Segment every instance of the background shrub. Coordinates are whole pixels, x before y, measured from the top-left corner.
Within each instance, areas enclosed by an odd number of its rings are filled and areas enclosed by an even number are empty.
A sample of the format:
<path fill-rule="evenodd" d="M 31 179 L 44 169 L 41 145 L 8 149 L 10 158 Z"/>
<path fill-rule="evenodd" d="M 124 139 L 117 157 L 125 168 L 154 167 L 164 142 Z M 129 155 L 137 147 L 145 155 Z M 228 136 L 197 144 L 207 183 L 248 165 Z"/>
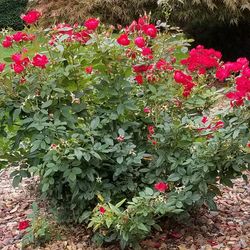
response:
<path fill-rule="evenodd" d="M 182 1 L 176 0 L 158 0 L 159 3 L 167 14 L 169 21 L 172 25 L 177 25 L 181 27 L 187 35 L 191 36 L 195 40 L 194 47 L 198 44 L 203 44 L 208 47 L 212 47 L 222 52 L 225 60 L 235 60 L 236 58 L 244 56 L 250 58 L 250 49 L 249 45 L 250 35 L 248 31 L 250 27 L 249 17 L 250 13 L 250 0 L 242 0 L 238 1 L 230 0 L 217 1 L 213 0 L 186 0 Z"/>
<path fill-rule="evenodd" d="M 151 10 L 154 14 L 158 7 L 156 0 L 126 0 L 128 1 L 119 0 L 71 0 L 73 1 L 57 0 L 52 1 L 48 0 L 36 0 L 32 2 L 32 6 L 41 9 L 43 13 L 42 23 L 46 25 L 47 24 L 53 22 L 57 23 L 62 21 L 67 23 L 67 22 L 72 24 L 76 22 L 81 24 L 85 18 L 92 16 L 100 17 L 102 22 L 113 24 L 119 24 L 124 25 L 129 23 L 136 18 L 145 11 L 150 12 Z"/>
<path fill-rule="evenodd" d="M 0 0 L 0 30 L 3 28 L 11 27 L 12 28 L 15 30 L 20 30 L 24 28 L 23 23 L 20 17 L 20 15 L 24 12 L 28 2 L 28 0 Z"/>

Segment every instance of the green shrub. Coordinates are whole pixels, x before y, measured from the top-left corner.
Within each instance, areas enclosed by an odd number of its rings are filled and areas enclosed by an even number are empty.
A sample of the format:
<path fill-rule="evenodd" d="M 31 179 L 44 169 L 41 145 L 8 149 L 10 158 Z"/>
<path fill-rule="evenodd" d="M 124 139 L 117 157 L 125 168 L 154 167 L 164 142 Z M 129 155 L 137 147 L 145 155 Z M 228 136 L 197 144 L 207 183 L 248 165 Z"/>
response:
<path fill-rule="evenodd" d="M 98 19 L 89 19 L 83 26 L 61 24 L 53 28 L 44 30 L 33 28 L 28 29 L 44 39 L 30 40 L 38 49 L 37 54 L 25 49 L 27 33 L 22 33 L 23 41 L 13 41 L 12 45 L 19 53 L 5 59 L 10 65 L 1 64 L 0 83 L 0 109 L 2 129 L 12 129 L 14 136 L 8 140 L 13 144 L 9 154 L 9 161 L 14 162 L 14 156 L 26 163 L 13 173 L 15 185 L 30 173 L 40 175 L 40 190 L 59 211 L 66 212 L 65 221 L 72 219 L 79 222 L 91 220 L 89 226 L 93 227 L 103 241 L 119 240 L 122 246 L 135 245 L 150 232 L 152 227 L 159 229 L 157 217 L 185 214 L 191 209 L 206 204 L 212 209 L 217 209 L 213 199 L 219 193 L 218 184 L 232 185 L 232 179 L 243 175 L 243 171 L 248 168 L 250 145 L 249 90 L 250 75 L 249 62 L 243 58 L 234 63 L 223 64 L 220 53 L 212 49 L 204 49 L 201 45 L 190 52 L 187 59 L 181 60 L 186 56 L 188 41 L 184 39 L 182 34 L 158 34 L 155 26 L 147 23 L 148 17 L 143 17 L 118 35 L 112 34 L 113 29 L 100 26 Z M 210 111 L 226 93 L 229 99 L 225 100 L 225 106 L 217 110 Z M 217 91 L 218 80 L 223 81 L 221 88 Z"/>
<path fill-rule="evenodd" d="M 158 2 L 170 16 L 170 20 L 175 23 L 182 25 L 182 26 L 191 22 L 192 24 L 203 23 L 204 25 L 204 22 L 208 24 L 212 22 L 213 23 L 232 23 L 236 24 L 240 21 L 247 21 L 249 16 L 250 4 L 250 0 L 239 0 L 241 1 L 227 0 L 220 1 L 212 0 L 165 0 L 158 0 Z"/>
<path fill-rule="evenodd" d="M 25 10 L 28 2 L 28 0 L 0 0 L 0 30 L 4 28 L 10 27 L 14 29 L 15 30 L 22 30 L 24 27 L 24 25 L 20 17 L 21 14 L 26 11 Z"/>

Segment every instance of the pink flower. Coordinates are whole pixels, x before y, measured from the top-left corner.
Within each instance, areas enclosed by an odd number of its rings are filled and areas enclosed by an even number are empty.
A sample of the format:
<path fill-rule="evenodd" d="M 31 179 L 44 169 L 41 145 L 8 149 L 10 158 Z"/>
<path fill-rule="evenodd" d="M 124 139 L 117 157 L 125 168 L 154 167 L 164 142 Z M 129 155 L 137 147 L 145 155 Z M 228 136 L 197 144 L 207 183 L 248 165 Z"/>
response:
<path fill-rule="evenodd" d="M 117 41 L 120 45 L 124 46 L 128 46 L 130 43 L 130 41 L 127 35 L 125 34 L 120 35 L 117 39 Z"/>
<path fill-rule="evenodd" d="M 137 39 L 136 37 L 134 41 L 137 47 L 141 48 L 145 47 L 146 43 L 145 39 L 142 37 L 137 37 Z"/>
<path fill-rule="evenodd" d="M 146 113 L 151 113 L 151 109 L 149 107 L 145 107 L 143 111 Z"/>
<path fill-rule="evenodd" d="M 163 182 L 159 182 L 155 184 L 154 187 L 157 191 L 162 192 L 164 192 L 169 189 L 169 185 L 167 183 Z"/>
<path fill-rule="evenodd" d="M 206 116 L 204 116 L 201 121 L 202 121 L 203 124 L 207 123 L 208 119 Z"/>
<path fill-rule="evenodd" d="M 143 81 L 143 76 L 141 75 L 136 75 L 135 77 L 135 81 L 139 84 L 137 85 L 142 85 L 144 80 Z"/>
<path fill-rule="evenodd" d="M 96 30 L 98 28 L 100 21 L 98 19 L 94 18 L 89 18 L 89 19 L 85 21 L 84 26 L 89 30 Z"/>
<path fill-rule="evenodd" d="M 36 23 L 41 16 L 41 13 L 39 11 L 35 10 L 32 10 L 30 11 L 25 14 L 21 16 L 21 19 L 27 24 L 32 24 Z"/>
<path fill-rule="evenodd" d="M 104 207 L 100 207 L 99 210 L 99 212 L 103 215 L 106 211 L 106 209 Z"/>
<path fill-rule="evenodd" d="M 54 150 L 56 150 L 58 147 L 58 145 L 56 144 L 51 144 L 50 148 Z"/>
<path fill-rule="evenodd" d="M 91 74 L 93 70 L 93 67 L 91 66 L 89 66 L 85 68 L 85 72 L 88 74 Z"/>
<path fill-rule="evenodd" d="M 119 142 L 123 142 L 125 138 L 125 137 L 121 135 L 119 136 L 115 139 Z"/>
<path fill-rule="evenodd" d="M 20 221 L 18 227 L 18 229 L 21 230 L 19 231 L 24 230 L 29 227 L 29 221 L 27 220 L 23 220 L 25 221 Z"/>
<path fill-rule="evenodd" d="M 0 63 L 0 72 L 4 72 L 3 71 L 5 68 L 6 64 L 2 63 Z"/>
<path fill-rule="evenodd" d="M 37 54 L 33 57 L 32 64 L 36 67 L 45 68 L 46 66 L 47 63 L 48 65 L 49 61 L 46 55 Z"/>
<path fill-rule="evenodd" d="M 152 24 L 148 24 L 150 25 L 146 25 L 143 27 L 144 33 L 152 38 L 155 38 L 157 35 L 157 31 L 156 27 Z"/>

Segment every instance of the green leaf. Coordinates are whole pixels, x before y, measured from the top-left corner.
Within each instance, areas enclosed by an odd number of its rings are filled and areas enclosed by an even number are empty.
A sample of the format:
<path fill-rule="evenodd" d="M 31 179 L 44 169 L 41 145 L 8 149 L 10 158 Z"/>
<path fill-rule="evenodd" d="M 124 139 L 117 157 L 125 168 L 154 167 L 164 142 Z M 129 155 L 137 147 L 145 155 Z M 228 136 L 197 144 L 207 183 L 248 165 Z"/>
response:
<path fill-rule="evenodd" d="M 147 187 L 146 187 L 144 192 L 145 192 L 146 195 L 151 196 L 152 196 L 154 192 L 151 188 Z"/>
<path fill-rule="evenodd" d="M 137 227 L 139 227 L 137 228 L 146 232 L 148 232 L 149 231 L 147 227 L 142 223 L 139 223 Z"/>
<path fill-rule="evenodd" d="M 83 154 L 84 159 L 85 159 L 88 163 L 91 158 L 90 154 L 85 152 Z"/>
<path fill-rule="evenodd" d="M 16 175 L 13 179 L 12 184 L 14 188 L 18 187 L 21 181 L 22 181 L 22 177 L 20 175 Z"/>
<path fill-rule="evenodd" d="M 87 218 L 88 220 L 92 212 L 90 211 L 87 211 L 83 212 L 84 213 L 80 216 L 79 220 L 79 223 L 83 223 L 82 222 L 87 220 Z"/>
<path fill-rule="evenodd" d="M 121 136 L 125 136 L 125 131 L 121 128 L 118 129 L 118 134 Z"/>
<path fill-rule="evenodd" d="M 82 170 L 78 167 L 74 167 L 72 170 L 72 172 L 76 175 L 78 175 L 82 173 Z"/>
<path fill-rule="evenodd" d="M 168 177 L 168 181 L 173 181 L 173 182 L 177 181 L 181 179 L 181 177 L 178 173 L 174 173 L 172 174 Z"/>
<path fill-rule="evenodd" d="M 80 161 L 83 155 L 82 151 L 78 148 L 77 148 L 75 149 L 74 150 L 74 154 L 75 154 L 77 159 Z"/>
<path fill-rule="evenodd" d="M 120 158 L 119 156 L 116 160 L 118 164 L 121 164 L 123 161 L 123 157 L 121 156 Z"/>
<path fill-rule="evenodd" d="M 100 119 L 98 116 L 92 120 L 90 126 L 92 130 L 93 128 L 93 130 L 97 128 L 100 123 Z"/>
<path fill-rule="evenodd" d="M 202 182 L 200 182 L 199 187 L 199 188 L 205 195 L 207 193 L 208 189 L 207 183 L 204 181 Z"/>
<path fill-rule="evenodd" d="M 43 109 L 48 107 L 52 104 L 52 100 L 47 100 L 49 101 L 44 102 L 41 107 Z"/>

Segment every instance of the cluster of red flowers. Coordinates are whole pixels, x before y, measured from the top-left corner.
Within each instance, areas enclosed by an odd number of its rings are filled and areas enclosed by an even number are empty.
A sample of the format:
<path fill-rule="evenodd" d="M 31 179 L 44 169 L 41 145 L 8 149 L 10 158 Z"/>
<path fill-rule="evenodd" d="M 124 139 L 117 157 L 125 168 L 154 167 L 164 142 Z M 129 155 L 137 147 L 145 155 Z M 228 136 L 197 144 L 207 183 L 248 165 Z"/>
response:
<path fill-rule="evenodd" d="M 14 34 L 10 36 L 6 36 L 4 40 L 2 42 L 2 46 L 5 48 L 11 47 L 12 46 L 14 42 L 18 43 L 26 41 L 32 41 L 36 38 L 35 35 L 31 34 L 28 34 L 24 32 L 20 31 L 19 31 Z"/>
<path fill-rule="evenodd" d="M 221 81 L 223 81 L 227 78 L 233 73 L 237 74 L 235 91 L 231 91 L 225 95 L 230 99 L 231 99 L 231 106 L 239 106 L 244 105 L 244 101 L 246 100 L 250 100 L 250 74 L 249 61 L 245 58 L 240 58 L 235 62 L 229 62 L 225 64 L 219 68 L 218 69 L 216 73 L 216 77 Z"/>
<path fill-rule="evenodd" d="M 189 54 L 188 58 L 181 61 L 181 64 L 186 65 L 189 71 L 191 72 L 198 71 L 199 74 L 205 74 L 207 69 L 213 68 L 217 68 L 219 66 L 219 62 L 222 56 L 220 52 L 216 51 L 213 49 L 205 49 L 204 46 L 198 45 L 198 46 L 190 51 Z"/>
<path fill-rule="evenodd" d="M 100 23 L 99 19 L 94 18 L 90 18 L 86 20 L 84 24 L 85 28 L 81 29 L 79 25 L 75 23 L 72 27 L 71 25 L 62 23 L 55 26 L 53 29 L 55 33 L 52 37 L 49 43 L 50 45 L 54 45 L 59 38 L 63 35 L 68 35 L 68 37 L 65 42 L 71 42 L 76 41 L 82 43 L 80 44 L 85 44 L 90 38 L 91 33 L 93 33 L 98 27 Z"/>
<path fill-rule="evenodd" d="M 149 39 L 154 39 L 157 35 L 157 28 L 152 24 L 148 24 L 148 18 L 149 17 L 145 16 L 138 19 L 138 21 L 133 21 L 131 25 L 126 28 L 124 33 L 120 35 L 117 39 L 117 43 L 123 46 L 128 46 L 131 44 L 132 48 L 128 48 L 126 51 L 126 56 L 134 60 L 139 53 L 141 55 L 141 59 L 146 60 L 153 60 L 153 52 L 149 45 Z M 170 70 L 174 69 L 171 64 L 164 59 L 162 57 L 159 61 L 154 64 L 145 63 L 141 63 L 137 65 L 133 65 L 133 70 L 136 74 L 134 79 L 139 85 L 143 84 L 145 79 L 149 82 L 156 82 L 159 78 L 157 74 L 163 71 Z M 129 36 L 131 34 L 134 36 L 133 43 Z"/>
<path fill-rule="evenodd" d="M 196 87 L 196 85 L 193 81 L 192 77 L 179 70 L 176 70 L 174 73 L 174 79 L 177 83 L 182 84 L 184 88 L 183 95 L 184 97 L 188 97 L 191 93 L 192 90 L 195 85 Z"/>
<path fill-rule="evenodd" d="M 14 72 L 18 74 L 22 73 L 29 64 L 31 64 L 36 67 L 43 68 L 45 68 L 49 61 L 46 55 L 37 54 L 33 57 L 32 61 L 22 53 L 16 53 L 11 56 L 11 58 L 13 63 L 10 65 Z M 5 66 L 4 64 L 0 64 L 0 72 L 4 70 Z"/>

